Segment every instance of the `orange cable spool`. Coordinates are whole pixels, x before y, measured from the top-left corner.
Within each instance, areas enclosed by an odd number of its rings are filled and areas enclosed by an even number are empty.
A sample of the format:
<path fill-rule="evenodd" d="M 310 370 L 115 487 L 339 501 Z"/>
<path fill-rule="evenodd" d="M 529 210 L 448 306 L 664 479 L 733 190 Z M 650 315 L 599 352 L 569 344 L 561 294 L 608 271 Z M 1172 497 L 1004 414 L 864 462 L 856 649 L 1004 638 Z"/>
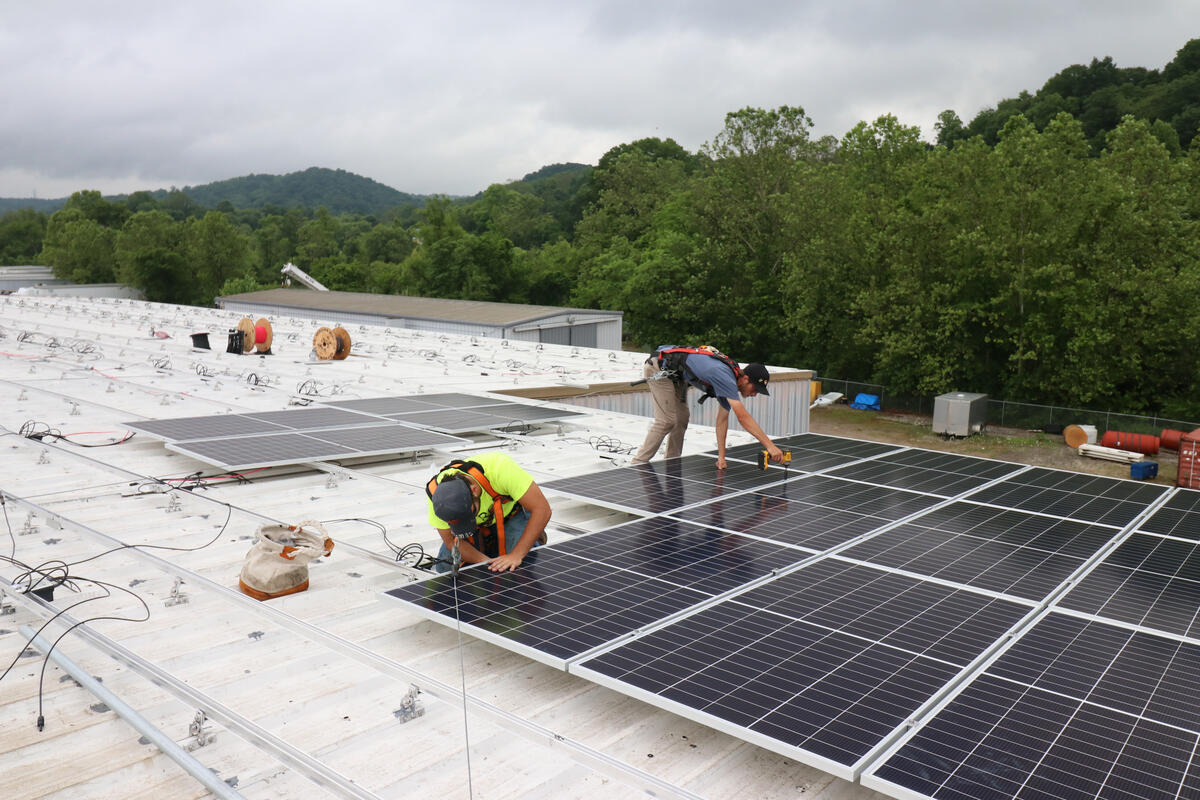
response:
<path fill-rule="evenodd" d="M 335 327 L 332 332 L 337 341 L 337 348 L 333 357 L 334 360 L 343 360 L 350 354 L 351 344 L 350 334 L 343 327 Z"/>

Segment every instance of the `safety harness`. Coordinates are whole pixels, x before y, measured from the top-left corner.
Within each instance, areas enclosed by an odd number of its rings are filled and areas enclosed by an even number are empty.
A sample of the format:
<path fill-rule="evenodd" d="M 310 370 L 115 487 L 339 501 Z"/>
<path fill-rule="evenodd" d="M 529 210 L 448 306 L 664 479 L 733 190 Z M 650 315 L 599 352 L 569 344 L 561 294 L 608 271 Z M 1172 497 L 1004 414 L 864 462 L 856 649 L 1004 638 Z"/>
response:
<path fill-rule="evenodd" d="M 701 388 L 705 393 L 696 401 L 701 404 L 709 398 L 716 396 L 711 384 L 698 378 L 687 365 L 687 356 L 692 355 L 704 355 L 719 360 L 732 370 L 735 382 L 739 381 L 743 373 L 736 361 L 711 346 L 701 346 L 697 347 L 675 347 L 657 351 L 657 361 L 660 369 L 669 375 L 677 385 L 687 383 Z"/>
<path fill-rule="evenodd" d="M 487 524 L 479 526 L 472 538 L 473 545 L 488 557 L 493 557 L 506 555 L 506 547 L 504 529 L 503 505 L 514 498 L 495 491 L 486 477 L 482 466 L 475 461 L 455 460 L 438 470 L 426 485 L 427 496 L 431 499 L 438 486 L 438 476 L 449 470 L 455 470 L 474 479 L 487 494 L 493 498 L 492 515 L 495 528 L 495 544 L 491 540 L 493 533 Z"/>

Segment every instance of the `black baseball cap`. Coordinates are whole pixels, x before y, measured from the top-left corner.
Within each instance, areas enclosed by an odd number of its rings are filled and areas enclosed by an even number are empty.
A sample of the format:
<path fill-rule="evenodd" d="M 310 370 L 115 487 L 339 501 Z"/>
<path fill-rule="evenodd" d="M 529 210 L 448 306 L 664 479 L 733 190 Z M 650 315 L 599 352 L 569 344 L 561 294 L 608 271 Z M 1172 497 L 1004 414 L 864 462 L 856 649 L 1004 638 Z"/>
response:
<path fill-rule="evenodd" d="M 770 376 L 766 367 L 759 363 L 749 363 L 742 370 L 743 374 L 750 379 L 756 390 L 757 394 L 770 396 L 767 386 Z"/>
<path fill-rule="evenodd" d="M 453 535 L 461 538 L 475 533 L 477 529 L 474 506 L 474 497 L 466 481 L 453 475 L 448 475 L 439 484 L 432 497 L 433 510 L 437 517 L 447 522 Z"/>

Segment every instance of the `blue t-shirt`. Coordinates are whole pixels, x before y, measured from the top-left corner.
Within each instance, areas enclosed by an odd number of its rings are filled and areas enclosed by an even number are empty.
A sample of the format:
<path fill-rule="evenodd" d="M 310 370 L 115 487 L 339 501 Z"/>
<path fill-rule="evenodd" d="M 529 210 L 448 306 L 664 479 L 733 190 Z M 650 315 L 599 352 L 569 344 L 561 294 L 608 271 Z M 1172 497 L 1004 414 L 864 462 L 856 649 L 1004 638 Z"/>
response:
<path fill-rule="evenodd" d="M 725 410 L 730 410 L 729 399 L 740 399 L 736 381 L 732 371 L 721 359 L 701 354 L 688 354 L 685 359 L 687 369 L 683 377 L 691 385 L 704 391 L 698 380 L 710 384 L 718 402 Z M 676 345 L 666 345 L 658 347 L 656 352 L 676 347 Z M 693 374 L 696 380 L 692 380 Z"/>

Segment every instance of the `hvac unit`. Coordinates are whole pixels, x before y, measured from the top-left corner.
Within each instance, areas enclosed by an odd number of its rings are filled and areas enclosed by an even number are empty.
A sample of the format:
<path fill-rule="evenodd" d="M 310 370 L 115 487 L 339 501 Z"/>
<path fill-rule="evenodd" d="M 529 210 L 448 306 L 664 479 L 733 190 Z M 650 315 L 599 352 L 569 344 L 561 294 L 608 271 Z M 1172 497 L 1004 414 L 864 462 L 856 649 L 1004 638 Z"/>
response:
<path fill-rule="evenodd" d="M 967 437 L 973 434 L 981 433 L 986 425 L 987 395 L 983 394 L 957 392 L 940 395 L 934 399 L 933 432 L 946 436 Z"/>

